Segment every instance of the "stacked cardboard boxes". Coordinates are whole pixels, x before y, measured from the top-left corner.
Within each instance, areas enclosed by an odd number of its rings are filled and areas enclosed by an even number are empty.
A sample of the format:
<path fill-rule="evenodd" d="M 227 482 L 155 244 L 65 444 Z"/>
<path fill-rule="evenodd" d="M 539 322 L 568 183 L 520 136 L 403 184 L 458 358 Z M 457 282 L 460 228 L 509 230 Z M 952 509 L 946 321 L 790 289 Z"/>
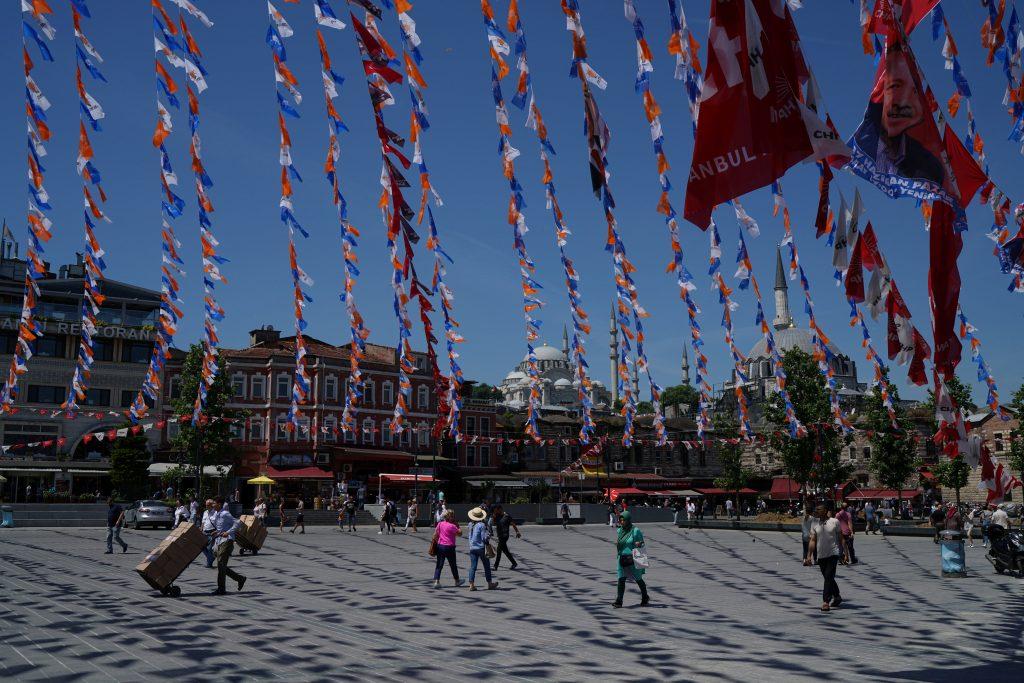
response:
<path fill-rule="evenodd" d="M 240 524 L 236 532 L 235 538 L 236 542 L 240 549 L 252 552 L 259 551 L 264 543 L 268 533 L 266 528 L 262 523 L 259 518 L 253 515 L 242 515 L 239 519 Z"/>
<path fill-rule="evenodd" d="M 202 551 L 207 543 L 207 538 L 195 525 L 184 523 L 173 530 L 155 549 L 150 552 L 136 568 L 137 573 L 153 588 L 162 592 L 173 582 Z"/>

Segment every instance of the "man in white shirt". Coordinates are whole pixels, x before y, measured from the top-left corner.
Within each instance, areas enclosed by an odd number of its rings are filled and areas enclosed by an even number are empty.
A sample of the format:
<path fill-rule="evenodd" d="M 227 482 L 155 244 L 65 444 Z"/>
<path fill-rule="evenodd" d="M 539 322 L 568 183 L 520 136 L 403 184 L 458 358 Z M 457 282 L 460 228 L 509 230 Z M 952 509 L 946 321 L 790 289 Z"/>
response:
<path fill-rule="evenodd" d="M 1010 525 L 1008 513 L 1003 509 L 996 507 L 992 515 L 991 524 L 1000 526 L 1007 530 L 1009 529 Z"/>
<path fill-rule="evenodd" d="M 212 568 L 214 559 L 214 555 L 212 549 L 214 540 L 216 512 L 213 499 L 207 499 L 205 502 L 205 510 L 202 516 L 201 523 L 201 530 L 207 538 L 207 545 L 204 547 L 203 552 L 206 559 L 206 568 Z"/>
<path fill-rule="evenodd" d="M 727 518 L 731 519 L 733 514 L 733 503 L 732 499 L 727 498 L 725 502 L 725 506 L 727 514 Z"/>
<path fill-rule="evenodd" d="M 228 565 L 229 559 L 233 551 L 235 534 L 239 526 L 239 521 L 231 515 L 224 504 L 223 496 L 218 496 L 214 502 L 214 509 L 219 510 L 213 514 L 214 522 L 214 551 L 217 561 L 217 587 L 213 595 L 226 595 L 225 584 L 228 576 L 237 582 L 238 591 L 241 591 L 247 579 L 233 570 Z"/>
<path fill-rule="evenodd" d="M 189 520 L 194 524 L 198 524 L 200 520 L 197 518 L 198 510 L 198 502 L 196 498 L 192 498 L 189 507 Z"/>
<path fill-rule="evenodd" d="M 843 602 L 835 578 L 837 566 L 841 557 L 848 563 L 849 559 L 838 520 L 831 516 L 830 511 L 823 505 L 818 505 L 815 511 L 816 520 L 811 524 L 808 551 L 804 561 L 804 566 L 810 566 L 815 555 L 824 580 L 821 611 L 828 611 L 834 607 L 838 607 Z"/>

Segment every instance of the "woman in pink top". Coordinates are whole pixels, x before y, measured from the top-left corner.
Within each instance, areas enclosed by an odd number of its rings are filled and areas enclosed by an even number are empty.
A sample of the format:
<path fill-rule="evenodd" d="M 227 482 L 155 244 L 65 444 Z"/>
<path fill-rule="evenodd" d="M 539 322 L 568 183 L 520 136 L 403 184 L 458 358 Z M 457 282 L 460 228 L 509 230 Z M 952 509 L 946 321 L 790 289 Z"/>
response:
<path fill-rule="evenodd" d="M 454 522 L 455 514 L 453 510 L 448 510 L 443 519 L 435 528 L 435 536 L 437 544 L 435 557 L 436 561 L 433 586 L 436 588 L 440 587 L 440 578 L 445 559 L 449 562 L 450 568 L 457 587 L 461 586 L 463 582 L 460 578 L 456 562 L 456 537 L 462 534 L 461 528 Z"/>

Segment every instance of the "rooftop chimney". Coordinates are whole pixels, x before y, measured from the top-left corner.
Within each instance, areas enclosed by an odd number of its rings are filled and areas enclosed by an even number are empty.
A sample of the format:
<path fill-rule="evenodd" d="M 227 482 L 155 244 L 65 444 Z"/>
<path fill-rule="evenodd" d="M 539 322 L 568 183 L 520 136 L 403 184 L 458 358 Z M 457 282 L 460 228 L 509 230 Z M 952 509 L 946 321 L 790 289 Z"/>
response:
<path fill-rule="evenodd" d="M 250 331 L 250 346 L 269 346 L 276 345 L 280 338 L 280 332 L 274 329 L 273 326 L 268 324 L 254 330 Z"/>

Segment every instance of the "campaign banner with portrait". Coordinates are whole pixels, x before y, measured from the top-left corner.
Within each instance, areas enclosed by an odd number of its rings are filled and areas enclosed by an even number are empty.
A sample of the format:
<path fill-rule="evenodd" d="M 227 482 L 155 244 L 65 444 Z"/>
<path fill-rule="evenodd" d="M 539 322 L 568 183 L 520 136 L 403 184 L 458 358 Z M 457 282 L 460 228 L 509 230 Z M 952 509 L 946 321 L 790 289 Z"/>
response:
<path fill-rule="evenodd" d="M 962 197 L 950 165 L 944 142 L 932 113 L 936 107 L 925 92 L 914 55 L 904 39 L 890 34 L 863 120 L 848 142 L 852 152 L 848 167 L 892 198 L 910 197 L 923 201 L 937 201 L 947 203 L 956 210 L 955 227 L 959 230 L 966 229 Z"/>

